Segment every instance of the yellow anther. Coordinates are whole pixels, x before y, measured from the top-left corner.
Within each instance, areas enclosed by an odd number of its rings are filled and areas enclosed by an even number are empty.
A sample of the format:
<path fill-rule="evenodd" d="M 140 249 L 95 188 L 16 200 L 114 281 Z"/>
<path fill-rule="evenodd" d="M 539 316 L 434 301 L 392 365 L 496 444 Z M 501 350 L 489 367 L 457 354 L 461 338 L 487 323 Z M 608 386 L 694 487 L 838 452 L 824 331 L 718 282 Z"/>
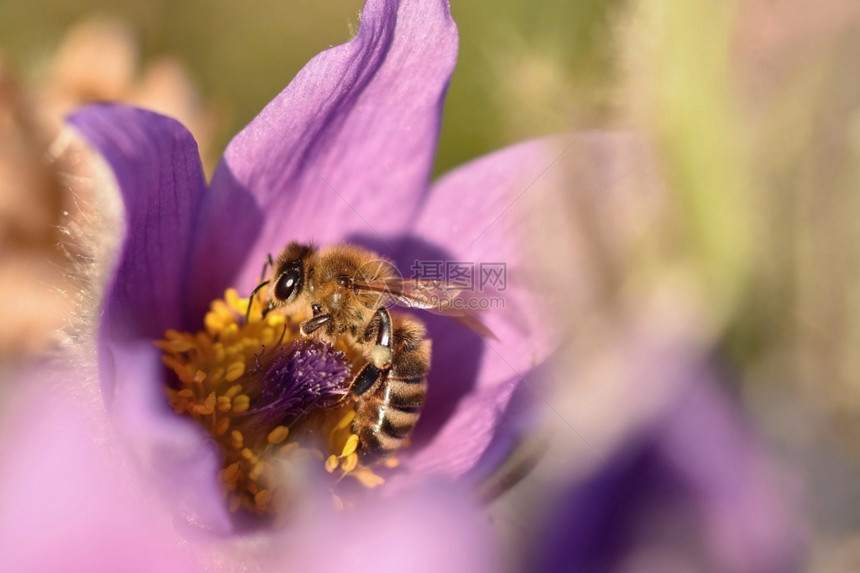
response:
<path fill-rule="evenodd" d="M 226 371 L 225 379 L 229 382 L 233 382 L 242 376 L 245 372 L 245 367 L 244 363 L 240 362 L 234 362 L 229 365 Z"/>
<path fill-rule="evenodd" d="M 216 299 L 211 306 L 211 311 L 217 315 L 220 318 L 226 322 L 228 321 L 232 321 L 233 315 L 231 310 L 224 301 L 220 299 Z"/>
<path fill-rule="evenodd" d="M 223 329 L 223 323 L 219 317 L 213 313 L 210 312 L 205 315 L 204 320 L 204 324 L 207 330 L 213 335 L 219 332 Z"/>
<path fill-rule="evenodd" d="M 240 394 L 233 399 L 232 406 L 233 411 L 237 413 L 242 413 L 248 410 L 250 406 L 250 397 L 245 394 Z"/>
<path fill-rule="evenodd" d="M 177 352 L 186 352 L 194 347 L 190 340 L 184 339 L 177 339 L 170 342 L 170 350 Z"/>
<path fill-rule="evenodd" d="M 267 439 L 268 444 L 279 444 L 283 442 L 287 438 L 289 434 L 289 430 L 286 426 L 280 425 L 275 428 L 268 434 Z"/>
<path fill-rule="evenodd" d="M 194 408 L 194 412 L 199 415 L 204 416 L 212 414 L 214 412 L 215 402 L 216 400 L 214 392 L 208 396 L 202 404 L 197 404 Z"/>
<path fill-rule="evenodd" d="M 248 475 L 249 479 L 256 481 L 263 473 L 265 471 L 266 465 L 262 462 L 257 461 L 254 465 Z"/>
<path fill-rule="evenodd" d="M 259 507 L 263 508 L 269 505 L 271 501 L 272 497 L 271 491 L 267 489 L 263 489 L 258 492 L 254 497 L 255 504 Z"/>
<path fill-rule="evenodd" d="M 180 338 L 184 336 L 184 334 L 174 329 L 167 329 L 165 333 L 165 338 L 169 341 L 174 340 Z"/>
<path fill-rule="evenodd" d="M 225 360 L 226 354 L 225 349 L 223 344 L 219 342 L 214 344 L 212 349 L 214 361 L 217 363 L 221 363 Z"/>
<path fill-rule="evenodd" d="M 238 430 L 231 430 L 231 443 L 234 448 L 238 449 L 243 448 L 244 444 L 244 438 L 242 433 Z"/>
<path fill-rule="evenodd" d="M 213 342 L 211 337 L 204 331 L 201 331 L 196 333 L 195 337 L 196 343 L 202 352 L 209 354 L 211 351 Z"/>
<path fill-rule="evenodd" d="M 237 292 L 234 288 L 228 288 L 225 292 L 225 300 L 228 306 L 229 306 L 234 310 L 241 313 L 244 313 L 245 309 L 240 307 L 242 307 L 242 300 L 239 296 Z"/>
<path fill-rule="evenodd" d="M 184 384 L 188 385 L 192 384 L 193 377 L 190 370 L 186 366 L 177 366 L 174 370 L 179 378 Z"/>
<path fill-rule="evenodd" d="M 341 457 L 345 457 L 349 456 L 355 452 L 357 448 L 359 441 L 359 437 L 355 434 L 351 434 L 348 438 L 345 444 L 341 453 Z"/>
<path fill-rule="evenodd" d="M 294 441 L 287 443 L 282 446 L 278 450 L 280 454 L 288 454 L 299 448 L 299 443 Z"/>
<path fill-rule="evenodd" d="M 328 473 L 332 473 L 337 467 L 339 463 L 338 457 L 334 455 L 330 455 L 327 459 L 325 463 L 325 468 Z"/>
<path fill-rule="evenodd" d="M 357 467 L 358 463 L 358 457 L 357 453 L 353 452 L 344 459 L 341 464 L 341 468 L 344 472 L 348 473 L 352 471 Z"/>
<path fill-rule="evenodd" d="M 357 479 L 364 487 L 371 488 L 377 487 L 385 483 L 384 479 L 374 473 L 370 469 L 362 467 L 350 472 L 349 475 Z"/>
<path fill-rule="evenodd" d="M 230 418 L 221 418 L 216 424 L 213 432 L 216 437 L 220 437 L 226 433 L 230 426 Z"/>
<path fill-rule="evenodd" d="M 232 399 L 242 391 L 242 384 L 236 384 L 227 389 L 223 394 L 223 396 Z"/>
<path fill-rule="evenodd" d="M 223 469 L 221 473 L 222 479 L 229 483 L 236 483 L 241 476 L 241 471 L 238 462 L 234 462 Z"/>
<path fill-rule="evenodd" d="M 288 503 L 295 494 L 274 478 L 279 471 L 294 471 L 297 465 L 307 463 L 333 473 L 332 488 L 344 474 L 352 476 L 366 487 L 376 487 L 385 481 L 362 463 L 359 455 L 360 439 L 351 432 L 355 414 L 354 407 L 347 403 L 337 409 L 307 412 L 295 421 L 295 428 L 284 424 L 271 427 L 251 413 L 256 410 L 251 398 L 258 396 L 266 383 L 265 374 L 279 354 L 278 344 L 289 344 L 298 338 L 298 325 L 308 318 L 301 313 L 287 314 L 280 310 L 261 316 L 267 302 L 264 293 L 251 299 L 241 298 L 233 288 L 224 293 L 223 300 L 214 301 L 205 317 L 205 327 L 196 332 L 186 333 L 170 330 L 155 345 L 161 350 L 164 364 L 173 371 L 181 384 L 166 389 L 166 394 L 174 411 L 195 418 L 221 447 L 224 461 L 219 477 L 226 502 L 230 510 L 264 514 L 282 498 Z M 334 347 L 347 355 L 347 363 L 356 361 L 355 349 L 339 339 Z M 338 508 L 351 507 L 349 499 L 340 497 L 341 493 L 332 491 L 332 504 Z M 394 467 L 397 459 L 389 456 L 373 467 Z M 250 306 L 251 318 L 247 323 L 243 317 Z"/>

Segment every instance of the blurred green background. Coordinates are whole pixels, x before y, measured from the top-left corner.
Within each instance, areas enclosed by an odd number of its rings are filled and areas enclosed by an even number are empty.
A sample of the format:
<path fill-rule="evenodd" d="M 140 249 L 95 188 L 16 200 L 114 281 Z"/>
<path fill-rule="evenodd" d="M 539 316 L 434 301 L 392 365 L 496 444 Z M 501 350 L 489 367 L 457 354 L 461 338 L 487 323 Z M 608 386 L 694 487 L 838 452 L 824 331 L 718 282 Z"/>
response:
<path fill-rule="evenodd" d="M 143 59 L 170 53 L 185 63 L 203 96 L 219 105 L 228 118 L 216 137 L 216 148 L 222 149 L 231 136 L 246 124 L 295 74 L 314 55 L 328 47 L 348 40 L 357 26 L 362 0 L 329 0 L 323 3 L 306 0 L 259 0 L 252 3 L 236 1 L 131 2 L 37 0 L 33 1 L 10 0 L 0 3 L 0 46 L 22 75 L 39 75 L 70 26 L 84 17 L 101 14 L 125 18 L 140 37 Z M 608 108 L 607 87 L 612 74 L 609 15 L 616 2 L 606 0 L 527 2 L 520 0 L 454 0 L 452 8 L 461 36 L 460 61 L 450 89 L 437 168 L 439 173 L 492 149 L 526 138 L 567 129 L 575 121 L 593 120 Z"/>

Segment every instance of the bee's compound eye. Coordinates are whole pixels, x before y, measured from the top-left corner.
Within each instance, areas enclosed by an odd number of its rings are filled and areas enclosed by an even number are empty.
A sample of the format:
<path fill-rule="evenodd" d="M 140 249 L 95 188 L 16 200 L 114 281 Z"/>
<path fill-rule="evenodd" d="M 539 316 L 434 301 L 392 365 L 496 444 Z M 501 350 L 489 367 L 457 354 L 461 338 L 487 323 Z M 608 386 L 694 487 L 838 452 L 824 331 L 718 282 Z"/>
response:
<path fill-rule="evenodd" d="M 300 268 L 293 268 L 287 270 L 279 276 L 275 285 L 274 294 L 275 298 L 283 302 L 287 302 L 296 295 L 300 291 L 302 283 L 302 272 Z"/>

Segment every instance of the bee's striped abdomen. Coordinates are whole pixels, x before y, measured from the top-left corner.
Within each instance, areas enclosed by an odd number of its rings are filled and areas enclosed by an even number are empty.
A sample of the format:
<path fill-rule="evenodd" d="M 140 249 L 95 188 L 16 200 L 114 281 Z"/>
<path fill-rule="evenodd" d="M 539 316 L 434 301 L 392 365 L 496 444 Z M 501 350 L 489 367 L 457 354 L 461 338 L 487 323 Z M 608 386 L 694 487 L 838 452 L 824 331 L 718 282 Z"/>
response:
<path fill-rule="evenodd" d="M 393 320 L 395 325 L 392 348 L 392 367 L 358 402 L 352 430 L 357 434 L 366 454 L 384 456 L 400 448 L 417 423 L 425 400 L 427 387 L 425 378 L 429 368 L 430 350 L 430 341 L 424 338 L 425 328 L 416 319 L 398 317 Z"/>

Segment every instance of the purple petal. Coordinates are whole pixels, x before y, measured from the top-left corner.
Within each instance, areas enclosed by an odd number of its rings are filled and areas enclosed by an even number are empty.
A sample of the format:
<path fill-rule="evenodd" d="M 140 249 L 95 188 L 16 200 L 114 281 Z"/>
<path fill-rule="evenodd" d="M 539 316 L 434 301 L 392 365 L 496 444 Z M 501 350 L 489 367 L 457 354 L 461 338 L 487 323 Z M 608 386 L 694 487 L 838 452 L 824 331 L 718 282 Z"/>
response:
<path fill-rule="evenodd" d="M 221 467 L 222 452 L 203 429 L 189 418 L 178 416 L 168 407 L 163 380 L 164 370 L 160 359 L 161 353 L 148 340 L 129 344 L 112 343 L 106 351 L 111 362 L 111 369 L 118 382 L 111 410 L 111 418 L 120 436 L 141 470 L 181 519 L 221 535 L 232 530 L 233 524 L 224 502 L 218 472 Z"/>
<path fill-rule="evenodd" d="M 102 337 L 131 339 L 142 338 L 155 339 L 161 337 L 167 328 L 182 328 L 184 324 L 189 248 L 197 214 L 205 189 L 205 182 L 196 143 L 190 133 L 175 120 L 144 110 L 115 105 L 99 105 L 85 108 L 69 117 L 69 121 L 107 160 L 117 179 L 125 209 L 126 232 L 113 282 L 107 287 L 102 324 Z"/>
<path fill-rule="evenodd" d="M 535 216 L 573 211 L 562 203 L 572 194 L 565 190 L 575 185 L 574 193 L 598 192 L 607 195 L 618 174 L 627 171 L 637 141 L 625 136 L 587 134 L 568 138 L 524 143 L 479 159 L 442 178 L 434 187 L 413 229 L 416 238 L 397 259 L 401 269 L 409 269 L 416 260 L 442 260 L 474 264 L 476 278 L 472 296 L 479 298 L 503 297 L 503 306 L 480 313 L 481 318 L 500 340 L 485 340 L 447 318 L 424 315 L 434 345 L 425 413 L 416 429 L 414 454 L 403 463 L 406 469 L 432 468 L 451 475 L 459 475 L 472 468 L 494 438 L 498 439 L 499 421 L 517 384 L 545 360 L 560 342 L 561 317 L 558 310 L 585 301 L 595 287 L 583 261 L 558 250 L 572 222 L 562 218 L 557 225 L 542 229 Z M 479 283 L 480 264 L 504 263 L 507 281 L 504 290 Z M 571 171 L 571 160 L 581 168 Z"/>
<path fill-rule="evenodd" d="M 174 499 L 161 497 L 146 474 L 140 474 L 125 440 L 116 435 L 101 402 L 84 393 L 76 373 L 30 373 L 15 382 L 5 396 L 8 405 L 15 405 L 0 422 L 0 446 L 8 457 L 0 472 L 0 548 L 4 571 L 182 571 L 223 570 L 284 571 L 363 571 L 400 570 L 406 565 L 410 571 L 444 571 L 477 573 L 500 570 L 492 532 L 483 512 L 466 491 L 452 484 L 425 487 L 405 495 L 362 505 L 359 511 L 337 511 L 332 508 L 329 488 L 310 483 L 305 500 L 311 502 L 284 527 L 274 527 L 263 534 L 240 537 L 182 537 L 173 518 Z M 184 484 L 190 489 L 199 484 Z"/>
<path fill-rule="evenodd" d="M 212 448 L 202 447 L 204 434 L 189 421 L 178 418 L 168 407 L 163 382 L 163 367 L 153 340 L 163 337 L 166 328 L 184 328 L 187 307 L 185 302 L 190 238 L 205 186 L 195 142 L 186 129 L 173 120 L 147 111 L 119 106 L 93 106 L 76 113 L 70 121 L 108 161 L 118 181 L 125 209 L 126 231 L 113 281 L 108 285 L 99 332 L 99 371 L 102 389 L 118 430 L 138 457 L 143 471 L 160 482 L 169 498 L 186 499 L 188 504 L 176 505 L 183 513 L 203 521 L 207 527 L 226 529 L 227 518 L 218 511 L 224 508 L 217 483 L 218 455 Z"/>
<path fill-rule="evenodd" d="M 470 494 L 454 484 L 446 483 L 415 489 L 406 494 L 365 504 L 359 511 L 307 516 L 301 526 L 293 529 L 291 538 L 281 545 L 272 570 L 373 573 L 406 570 L 417 573 L 446 572 L 480 573 L 501 570 L 497 548 L 484 508 L 478 506 Z"/>
<path fill-rule="evenodd" d="M 8 411 L 3 423 L 0 446 L 8 457 L 0 476 L 0 550 L 4 571 L 63 571 L 78 572 L 137 571 L 197 571 L 202 569 L 189 554 L 186 543 L 176 536 L 171 513 L 165 504 L 153 500 L 152 492 L 127 458 L 128 448 L 117 440 L 99 402 L 81 398 L 83 380 L 62 372 L 51 372 L 48 376 L 30 375 L 4 397 L 23 406 Z"/>
<path fill-rule="evenodd" d="M 550 521 L 538 537 L 544 541 L 540 565 L 543 570 L 651 570 L 796 571 L 801 544 L 799 521 L 783 505 L 781 481 L 744 422 L 718 389 L 713 373 L 701 367 L 696 371 L 686 371 L 688 378 L 681 392 L 653 424 L 632 437 L 616 456 L 585 484 L 575 486 L 563 496 Z"/>
<path fill-rule="evenodd" d="M 403 230 L 428 186 L 440 125 L 442 102 L 456 58 L 457 34 L 445 0 L 369 0 L 363 10 L 358 35 L 350 42 L 319 54 L 231 143 L 213 178 L 211 198 L 196 246 L 195 289 L 199 301 L 211 299 L 230 282 L 248 290 L 256 280 L 266 253 L 277 253 L 290 239 L 330 244 L 359 231 L 383 237 Z"/>

